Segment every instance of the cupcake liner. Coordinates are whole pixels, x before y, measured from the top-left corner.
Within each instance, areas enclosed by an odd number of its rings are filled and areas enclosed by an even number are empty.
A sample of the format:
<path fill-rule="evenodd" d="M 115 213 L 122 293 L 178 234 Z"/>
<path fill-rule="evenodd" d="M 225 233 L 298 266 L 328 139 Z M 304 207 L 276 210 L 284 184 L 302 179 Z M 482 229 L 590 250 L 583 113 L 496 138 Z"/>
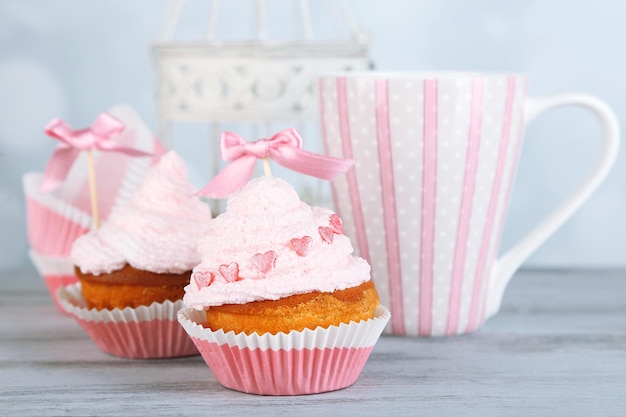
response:
<path fill-rule="evenodd" d="M 74 272 L 74 266 L 69 258 L 52 257 L 39 254 L 36 250 L 31 249 L 28 254 L 33 264 L 46 285 L 51 296 L 55 304 L 60 311 L 67 314 L 59 302 L 56 295 L 57 289 L 61 286 L 70 285 L 79 282 Z"/>
<path fill-rule="evenodd" d="M 57 290 L 57 296 L 61 305 L 80 325 L 101 350 L 111 355 L 126 358 L 166 358 L 195 355 L 199 353 L 194 344 L 177 321 L 176 314 L 184 305 L 181 300 L 174 302 L 153 303 L 149 306 L 142 306 L 135 308 L 104 310 L 88 309 L 81 293 L 80 283 L 62 287 Z"/>
<path fill-rule="evenodd" d="M 27 236 L 30 246 L 43 256 L 68 257 L 71 251 L 71 246 L 75 239 L 89 231 L 91 223 L 91 217 L 68 202 L 61 199 L 54 193 L 43 194 L 39 192 L 43 178 L 43 174 L 35 172 L 28 172 L 23 177 L 23 186 L 26 197 L 27 225 Z"/>
<path fill-rule="evenodd" d="M 382 306 L 377 309 L 374 319 L 312 330 L 295 331 L 273 335 L 267 333 L 263 335 L 216 331 L 203 327 L 206 320 L 204 311 L 197 311 L 186 308 L 178 312 L 178 320 L 187 332 L 219 382 L 227 388 L 248 393 L 266 395 L 293 395 L 310 394 L 336 390 L 350 386 L 356 381 L 376 342 L 390 318 L 390 312 Z"/>

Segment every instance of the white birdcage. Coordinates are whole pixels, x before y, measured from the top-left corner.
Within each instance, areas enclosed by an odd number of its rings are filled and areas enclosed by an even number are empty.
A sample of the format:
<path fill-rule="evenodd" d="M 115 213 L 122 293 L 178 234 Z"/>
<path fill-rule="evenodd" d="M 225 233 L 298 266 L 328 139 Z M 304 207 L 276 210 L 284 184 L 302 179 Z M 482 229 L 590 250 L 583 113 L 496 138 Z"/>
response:
<path fill-rule="evenodd" d="M 192 41 L 175 41 L 174 37 L 185 5 L 185 0 L 170 0 L 165 24 L 160 39 L 152 45 L 157 81 L 157 111 L 160 123 L 160 135 L 165 144 L 172 144 L 172 122 L 206 122 L 212 126 L 211 175 L 216 174 L 219 165 L 218 138 L 221 123 L 232 122 L 250 124 L 256 133 L 266 135 L 270 123 L 279 122 L 298 123 L 309 122 L 318 123 L 319 106 L 317 94 L 317 78 L 321 73 L 350 70 L 366 70 L 371 68 L 366 35 L 356 25 L 346 0 L 333 1 L 329 5 L 336 8 L 344 26 L 351 35 L 346 39 L 315 40 L 308 0 L 282 0 L 271 7 L 289 4 L 297 12 L 303 38 L 286 41 L 270 40 L 267 35 L 267 18 L 269 1 L 259 0 L 249 2 L 256 8 L 256 35 L 250 41 L 238 42 L 219 40 L 216 36 L 219 0 L 212 0 L 209 14 L 207 35 L 204 39 Z"/>

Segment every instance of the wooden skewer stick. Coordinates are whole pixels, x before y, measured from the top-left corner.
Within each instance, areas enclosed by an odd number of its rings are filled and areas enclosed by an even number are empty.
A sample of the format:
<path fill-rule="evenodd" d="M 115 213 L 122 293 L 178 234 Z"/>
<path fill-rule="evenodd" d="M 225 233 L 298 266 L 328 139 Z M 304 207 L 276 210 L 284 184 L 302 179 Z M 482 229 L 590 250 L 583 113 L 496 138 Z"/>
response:
<path fill-rule="evenodd" d="M 93 221 L 93 226 L 94 230 L 99 230 L 99 223 L 98 202 L 96 189 L 95 168 L 91 149 L 86 151 L 87 157 L 88 175 L 90 195 L 92 213 Z"/>
<path fill-rule="evenodd" d="M 267 176 L 271 176 L 271 169 L 268 158 L 263 158 L 263 162 L 264 174 Z"/>

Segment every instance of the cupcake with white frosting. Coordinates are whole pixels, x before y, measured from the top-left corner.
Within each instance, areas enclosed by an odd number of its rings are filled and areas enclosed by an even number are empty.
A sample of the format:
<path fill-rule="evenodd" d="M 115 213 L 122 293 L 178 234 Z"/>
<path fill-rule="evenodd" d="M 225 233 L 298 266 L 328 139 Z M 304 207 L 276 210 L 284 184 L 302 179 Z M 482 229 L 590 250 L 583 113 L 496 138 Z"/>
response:
<path fill-rule="evenodd" d="M 117 356 L 134 357 L 166 357 L 197 353 L 184 333 L 175 328 L 175 312 L 182 307 L 183 288 L 189 283 L 192 268 L 201 261 L 196 246 L 199 238 L 206 232 L 211 221 L 211 212 L 209 206 L 194 196 L 195 188 L 188 182 L 185 163 L 171 150 L 146 173 L 140 186 L 127 204 L 116 208 L 101 228 L 83 235 L 74 242 L 71 254 L 81 287 L 64 287 L 62 297 L 69 312 L 74 315 L 102 349 Z M 171 337 L 166 334 L 155 337 L 155 329 L 162 324 L 164 332 L 173 332 Z M 111 328 L 128 334 L 111 339 Z M 122 339 L 130 335 L 139 338 L 129 344 Z M 109 323 L 105 332 L 95 324 L 105 322 Z M 130 322 L 136 324 L 128 328 Z M 136 330 L 143 326 L 145 330 Z"/>

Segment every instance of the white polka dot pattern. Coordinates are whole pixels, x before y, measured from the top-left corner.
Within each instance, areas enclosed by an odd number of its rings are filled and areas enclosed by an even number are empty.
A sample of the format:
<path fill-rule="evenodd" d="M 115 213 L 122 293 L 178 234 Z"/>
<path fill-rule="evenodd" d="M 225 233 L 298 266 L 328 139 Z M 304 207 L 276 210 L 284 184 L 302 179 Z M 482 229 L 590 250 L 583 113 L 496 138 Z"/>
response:
<path fill-rule="evenodd" d="M 395 115 L 395 121 L 391 123 L 391 135 L 394 139 L 400 137 L 405 139 L 393 141 L 393 154 L 395 167 L 394 176 L 397 185 L 396 198 L 398 213 L 398 227 L 400 231 L 400 240 L 411 243 L 401 247 L 401 263 L 403 295 L 403 302 L 405 306 L 415 305 L 419 299 L 419 288 L 418 281 L 414 278 L 419 275 L 421 250 L 420 245 L 421 225 L 417 213 L 421 212 L 422 202 L 421 189 L 423 181 L 422 159 L 423 155 L 423 103 L 411 97 L 423 95 L 423 84 L 404 80 L 391 80 L 388 85 L 393 98 L 390 103 L 390 112 Z M 407 331 L 418 328 L 418 315 L 409 308 L 404 308 L 404 320 Z M 403 182 L 398 180 L 404 178 Z"/>

